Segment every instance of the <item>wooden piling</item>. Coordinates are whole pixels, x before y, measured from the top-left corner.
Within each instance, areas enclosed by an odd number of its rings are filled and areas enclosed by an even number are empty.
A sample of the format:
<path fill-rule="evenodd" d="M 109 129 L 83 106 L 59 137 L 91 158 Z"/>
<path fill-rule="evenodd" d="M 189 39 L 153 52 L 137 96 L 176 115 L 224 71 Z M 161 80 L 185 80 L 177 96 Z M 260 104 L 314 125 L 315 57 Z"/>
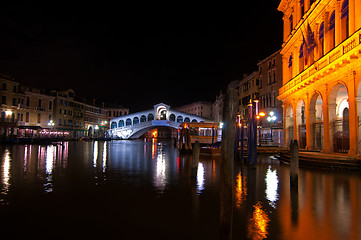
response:
<path fill-rule="evenodd" d="M 235 129 L 237 109 L 237 100 L 236 89 L 228 88 L 226 94 L 223 112 L 223 119 L 222 142 L 221 152 L 220 191 L 220 233 L 221 239 L 231 239 L 232 235 L 233 209 L 233 179 L 234 157 L 234 151 Z"/>
<path fill-rule="evenodd" d="M 199 141 L 196 141 L 193 146 L 193 152 L 192 167 L 192 171 L 191 176 L 192 178 L 196 178 L 197 176 L 198 165 L 199 161 L 200 147 Z"/>
<path fill-rule="evenodd" d="M 298 144 L 297 140 L 291 140 L 290 153 L 290 182 L 291 186 L 297 186 L 298 188 L 298 181 L 299 163 L 299 151 Z"/>

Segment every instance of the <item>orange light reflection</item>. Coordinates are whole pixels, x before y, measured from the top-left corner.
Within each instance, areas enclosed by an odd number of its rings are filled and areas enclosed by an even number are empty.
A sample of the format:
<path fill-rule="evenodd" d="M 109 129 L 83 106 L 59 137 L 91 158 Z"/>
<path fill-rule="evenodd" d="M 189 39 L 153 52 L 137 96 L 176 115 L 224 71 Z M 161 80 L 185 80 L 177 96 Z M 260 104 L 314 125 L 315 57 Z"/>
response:
<path fill-rule="evenodd" d="M 259 201 L 258 203 L 254 205 L 254 209 L 252 217 L 250 220 L 248 228 L 248 238 L 252 239 L 259 240 L 267 238 L 268 232 L 267 228 L 268 228 L 269 221 L 270 221 L 268 216 L 265 211 L 262 210 L 262 205 Z"/>

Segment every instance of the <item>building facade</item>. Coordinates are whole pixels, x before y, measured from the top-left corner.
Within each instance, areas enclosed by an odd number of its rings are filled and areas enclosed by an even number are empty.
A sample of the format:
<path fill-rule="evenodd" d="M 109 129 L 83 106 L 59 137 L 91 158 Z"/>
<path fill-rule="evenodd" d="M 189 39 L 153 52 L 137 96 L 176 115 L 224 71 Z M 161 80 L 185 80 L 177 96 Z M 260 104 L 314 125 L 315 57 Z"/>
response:
<path fill-rule="evenodd" d="M 360 156 L 360 140 L 361 92 L 360 82 L 361 78 L 361 0 L 282 0 L 277 9 L 283 12 L 284 30 L 283 37 L 284 41 L 281 52 L 283 60 L 283 83 L 279 91 L 278 99 L 283 102 L 283 107 L 285 142 L 288 145 L 291 139 L 299 140 L 301 148 L 312 150 L 319 150 L 326 153 L 344 153 L 351 157 Z"/>
<path fill-rule="evenodd" d="M 278 90 L 282 85 L 282 56 L 279 50 L 269 56 L 258 63 L 259 75 L 259 112 L 264 112 L 266 116 L 260 117 L 259 121 L 260 129 L 259 133 L 260 133 L 261 144 L 265 144 L 272 145 L 282 146 L 284 138 L 283 133 L 283 114 L 282 101 L 277 99 L 278 95 Z"/>
<path fill-rule="evenodd" d="M 175 110 L 194 115 L 201 116 L 206 118 L 213 119 L 212 112 L 213 103 L 203 101 L 199 101 L 197 102 L 192 103 L 179 107 L 175 108 Z"/>
<path fill-rule="evenodd" d="M 259 73 L 258 71 L 254 71 L 254 72 L 248 75 L 244 75 L 243 79 L 241 79 L 238 83 L 238 91 L 239 109 L 239 113 L 243 119 L 247 121 L 249 118 L 249 112 L 248 105 L 250 102 L 250 100 L 259 100 Z"/>
<path fill-rule="evenodd" d="M 0 138 L 3 139 L 10 138 L 17 135 L 17 127 L 19 116 L 25 113 L 19 109 L 18 105 L 19 87 L 19 83 L 15 82 L 11 77 L 4 75 L 0 75 L 0 84 L 1 104 L 0 127 Z"/>

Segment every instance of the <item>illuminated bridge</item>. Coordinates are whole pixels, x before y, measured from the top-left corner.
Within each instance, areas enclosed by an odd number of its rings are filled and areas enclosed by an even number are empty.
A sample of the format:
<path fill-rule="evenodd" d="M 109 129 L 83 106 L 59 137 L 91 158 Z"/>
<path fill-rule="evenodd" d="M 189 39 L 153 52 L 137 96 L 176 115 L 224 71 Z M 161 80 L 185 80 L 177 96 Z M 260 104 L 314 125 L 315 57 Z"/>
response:
<path fill-rule="evenodd" d="M 153 109 L 148 110 L 130 114 L 114 118 L 110 120 L 110 130 L 108 130 L 109 135 L 113 138 L 127 139 L 132 138 L 138 138 L 146 132 L 155 127 L 164 126 L 173 128 L 178 129 L 179 125 L 183 122 L 211 122 L 211 120 L 202 117 L 173 110 L 168 105 L 161 103 L 154 105 Z"/>

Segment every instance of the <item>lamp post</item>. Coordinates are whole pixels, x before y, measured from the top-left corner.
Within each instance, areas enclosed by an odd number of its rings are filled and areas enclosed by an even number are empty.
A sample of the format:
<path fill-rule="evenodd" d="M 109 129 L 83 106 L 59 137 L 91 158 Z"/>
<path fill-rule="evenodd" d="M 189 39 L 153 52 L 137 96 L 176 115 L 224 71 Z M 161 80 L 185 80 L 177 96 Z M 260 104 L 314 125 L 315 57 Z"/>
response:
<path fill-rule="evenodd" d="M 257 127 L 258 128 L 259 140 L 259 146 L 261 146 L 262 137 L 261 132 L 261 126 L 259 123 Z M 265 116 L 266 114 L 263 112 L 259 112 L 257 116 L 256 115 L 257 120 L 260 120 L 260 118 Z"/>
<path fill-rule="evenodd" d="M 270 132 L 271 140 L 272 142 L 273 140 L 273 131 L 272 126 L 276 120 L 277 118 L 272 110 L 269 114 L 268 118 L 267 116 L 267 121 L 269 122 L 270 126 L 271 134 Z"/>

